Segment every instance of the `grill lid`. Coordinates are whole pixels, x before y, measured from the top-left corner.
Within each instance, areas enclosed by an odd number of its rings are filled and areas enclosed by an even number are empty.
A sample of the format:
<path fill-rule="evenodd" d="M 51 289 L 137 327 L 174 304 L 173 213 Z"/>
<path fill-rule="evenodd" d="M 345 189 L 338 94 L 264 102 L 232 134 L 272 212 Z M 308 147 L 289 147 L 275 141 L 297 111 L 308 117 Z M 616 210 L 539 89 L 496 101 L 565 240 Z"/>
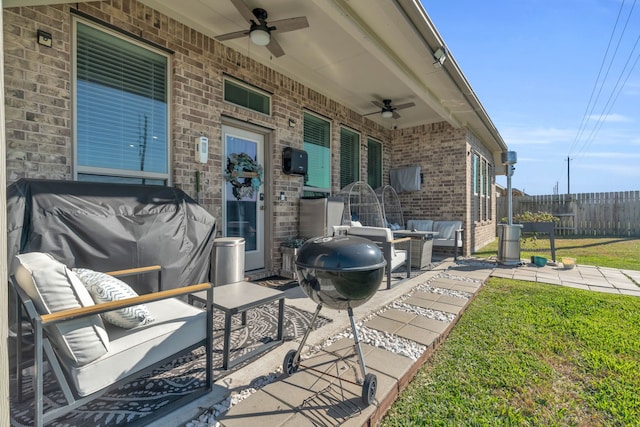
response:
<path fill-rule="evenodd" d="M 306 241 L 298 251 L 296 262 L 297 267 L 321 269 L 327 271 L 364 271 L 384 267 L 386 262 L 382 253 L 375 243 L 367 239 L 355 236 L 315 237 Z"/>

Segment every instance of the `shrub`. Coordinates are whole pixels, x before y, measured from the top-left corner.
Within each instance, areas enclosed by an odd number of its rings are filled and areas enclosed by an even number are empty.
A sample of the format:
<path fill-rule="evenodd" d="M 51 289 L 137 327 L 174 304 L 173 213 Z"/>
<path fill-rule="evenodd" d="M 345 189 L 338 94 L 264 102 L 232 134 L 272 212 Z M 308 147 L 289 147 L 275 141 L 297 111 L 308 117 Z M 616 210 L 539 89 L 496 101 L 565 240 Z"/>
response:
<path fill-rule="evenodd" d="M 534 213 L 527 211 L 520 214 L 513 215 L 513 223 L 536 222 L 558 222 L 560 218 L 554 217 L 551 213 L 539 211 Z M 507 217 L 501 219 L 501 223 L 508 223 Z"/>

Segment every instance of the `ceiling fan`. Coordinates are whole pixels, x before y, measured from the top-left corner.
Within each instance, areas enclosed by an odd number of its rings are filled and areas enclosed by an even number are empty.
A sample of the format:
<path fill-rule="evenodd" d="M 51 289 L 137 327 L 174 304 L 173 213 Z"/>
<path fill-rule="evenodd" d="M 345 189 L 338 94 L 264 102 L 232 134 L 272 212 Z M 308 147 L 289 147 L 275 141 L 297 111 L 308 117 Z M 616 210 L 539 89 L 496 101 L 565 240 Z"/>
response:
<path fill-rule="evenodd" d="M 275 32 L 282 33 L 296 30 L 308 27 L 309 23 L 305 16 L 283 19 L 271 22 L 267 22 L 268 15 L 267 11 L 261 8 L 255 8 L 252 10 L 241 0 L 230 0 L 243 17 L 250 23 L 249 29 L 225 34 L 215 37 L 216 40 L 223 41 L 248 36 L 254 44 L 261 46 L 266 46 L 269 51 L 277 58 L 285 54 L 282 48 L 272 35 Z"/>
<path fill-rule="evenodd" d="M 373 113 L 365 114 L 365 116 L 370 115 L 376 114 L 380 114 L 382 118 L 392 118 L 397 119 L 401 117 L 396 111 L 416 106 L 413 102 L 402 104 L 395 106 L 392 105 L 392 99 L 384 99 L 382 102 L 375 100 L 371 102 L 382 110 L 374 112 Z"/>

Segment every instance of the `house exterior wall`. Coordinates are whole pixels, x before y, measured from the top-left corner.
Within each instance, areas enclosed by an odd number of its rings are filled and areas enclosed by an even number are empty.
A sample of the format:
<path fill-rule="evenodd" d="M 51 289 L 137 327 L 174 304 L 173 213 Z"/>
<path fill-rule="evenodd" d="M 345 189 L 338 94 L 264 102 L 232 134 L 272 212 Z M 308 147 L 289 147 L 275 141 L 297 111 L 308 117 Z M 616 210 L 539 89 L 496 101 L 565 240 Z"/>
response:
<path fill-rule="evenodd" d="M 466 128 L 457 129 L 445 122 L 396 131 L 393 145 L 392 166 L 397 167 L 420 165 L 423 179 L 420 191 L 399 194 L 405 221 L 409 219 L 461 220 L 466 231 L 464 245 L 465 251 L 470 247 L 471 235 L 469 228 L 470 199 L 468 193 L 468 179 L 469 160 L 467 155 Z"/>
<path fill-rule="evenodd" d="M 466 152 L 470 154 L 467 157 L 467 167 L 466 169 L 468 186 L 467 187 L 467 205 L 469 209 L 468 215 L 470 228 L 472 232 L 468 234 L 466 243 L 472 252 L 481 248 L 495 239 L 496 235 L 496 207 L 495 166 L 491 161 L 493 155 L 472 132 L 468 132 L 467 137 Z M 473 194 L 473 172 L 472 161 L 474 153 L 478 155 L 483 159 L 491 163 L 493 173 L 488 177 L 490 186 L 490 197 L 486 200 L 487 206 L 483 206 L 486 214 L 474 216 L 471 210 L 473 209 L 478 210 L 478 197 Z"/>
<path fill-rule="evenodd" d="M 173 51 L 170 59 L 171 81 L 171 140 L 170 155 L 171 185 L 182 189 L 195 198 L 195 172 L 200 171 L 200 204 L 217 218 L 222 218 L 223 162 L 221 127 L 224 122 L 262 131 L 266 134 L 265 155 L 266 159 L 265 192 L 271 247 L 267 248 L 267 269 L 278 270 L 280 263 L 279 244 L 297 235 L 298 202 L 303 186 L 302 176 L 283 174 L 281 153 L 286 146 L 303 149 L 303 112 L 308 111 L 320 114 L 332 123 L 332 193 L 339 191 L 340 126 L 346 126 L 360 133 L 360 177 L 366 181 L 367 138 L 373 138 L 383 143 L 383 183 L 389 184 L 389 168 L 420 163 L 424 173 L 425 184 L 420 194 L 400 195 L 406 218 L 462 219 L 467 229 L 469 215 L 468 172 L 469 168 L 467 134 L 466 129 L 455 129 L 445 122 L 394 131 L 381 126 L 329 98 L 134 0 L 112 0 L 108 1 L 4 9 L 5 96 L 7 147 L 6 179 L 8 184 L 20 178 L 73 179 L 72 68 L 72 9 Z M 272 94 L 272 114 L 268 116 L 223 102 L 223 80 L 225 75 L 240 80 Z M 205 164 L 195 163 L 195 139 L 202 134 L 209 138 L 209 161 Z M 37 28 L 52 33 L 53 45 L 50 49 L 36 44 Z M 482 240 L 467 233 L 466 249 L 471 241 Z M 296 126 L 289 127 L 289 119 L 295 120 Z M 287 201 L 278 200 L 282 191 Z"/>

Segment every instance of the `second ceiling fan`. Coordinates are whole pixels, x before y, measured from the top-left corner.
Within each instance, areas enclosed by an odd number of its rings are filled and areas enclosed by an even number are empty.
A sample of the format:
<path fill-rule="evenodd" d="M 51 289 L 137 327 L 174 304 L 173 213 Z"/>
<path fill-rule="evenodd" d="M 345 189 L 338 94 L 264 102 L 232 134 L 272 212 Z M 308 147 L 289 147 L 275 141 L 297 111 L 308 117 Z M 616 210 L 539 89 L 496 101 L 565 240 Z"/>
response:
<path fill-rule="evenodd" d="M 245 19 L 249 22 L 250 26 L 248 30 L 237 31 L 217 36 L 215 40 L 224 41 L 249 36 L 253 43 L 260 46 L 264 46 L 276 57 L 284 56 L 284 51 L 272 34 L 276 32 L 281 33 L 292 31 L 308 27 L 309 23 L 305 16 L 283 19 L 271 22 L 267 22 L 268 15 L 267 11 L 261 8 L 255 8 L 252 10 L 241 0 L 231 0 L 231 2 Z"/>
<path fill-rule="evenodd" d="M 396 106 L 392 105 L 392 99 L 385 99 L 381 102 L 376 100 L 372 101 L 373 104 L 380 108 L 380 110 L 372 113 L 365 114 L 365 116 L 376 114 L 380 114 L 382 118 L 392 118 L 396 119 L 401 118 L 397 111 L 415 106 L 415 103 L 411 102 L 406 103 L 402 104 Z"/>

